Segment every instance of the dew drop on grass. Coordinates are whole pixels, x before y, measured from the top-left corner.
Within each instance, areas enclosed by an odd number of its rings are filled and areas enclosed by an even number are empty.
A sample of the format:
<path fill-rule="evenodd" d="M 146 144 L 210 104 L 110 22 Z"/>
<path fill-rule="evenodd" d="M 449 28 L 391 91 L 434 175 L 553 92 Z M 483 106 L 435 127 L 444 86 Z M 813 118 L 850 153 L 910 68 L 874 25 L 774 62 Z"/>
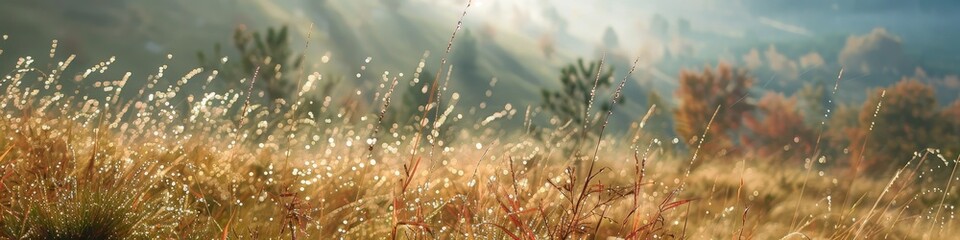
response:
<path fill-rule="evenodd" d="M 472 187 L 476 185 L 476 181 L 475 179 L 471 179 L 467 184 L 468 187 Z"/>

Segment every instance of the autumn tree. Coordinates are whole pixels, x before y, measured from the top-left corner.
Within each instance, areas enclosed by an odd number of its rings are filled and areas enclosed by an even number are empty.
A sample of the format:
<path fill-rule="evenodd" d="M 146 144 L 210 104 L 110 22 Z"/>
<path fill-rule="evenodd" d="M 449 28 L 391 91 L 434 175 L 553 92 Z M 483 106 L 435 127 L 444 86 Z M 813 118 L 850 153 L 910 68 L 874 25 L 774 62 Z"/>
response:
<path fill-rule="evenodd" d="M 680 104 L 674 111 L 674 118 L 676 122 L 676 132 L 690 147 L 697 147 L 699 138 L 706 131 L 708 124 L 716 109 L 720 108 L 707 133 L 707 138 L 702 147 L 705 152 L 716 152 L 722 150 L 733 150 L 737 136 L 737 132 L 742 126 L 741 120 L 745 115 L 753 110 L 753 106 L 744 101 L 753 82 L 753 78 L 743 69 L 736 69 L 725 63 L 719 63 L 715 69 L 706 66 L 702 72 L 685 70 L 681 71 L 679 79 L 680 83 L 675 96 L 680 100 Z"/>
<path fill-rule="evenodd" d="M 940 142 L 947 143 L 960 143 L 960 100 L 956 100 L 951 104 L 943 109 L 940 113 L 939 119 L 943 119 L 943 123 L 938 131 L 941 135 Z M 957 156 L 960 152 L 960 144 L 955 144 L 952 146 L 945 146 L 944 153 L 948 156 Z"/>
<path fill-rule="evenodd" d="M 877 173 L 900 167 L 910 160 L 913 152 L 921 151 L 927 148 L 940 148 L 949 143 L 937 141 L 937 136 L 943 133 L 937 132 L 939 126 L 943 124 L 938 117 L 938 108 L 933 88 L 914 79 L 905 79 L 890 87 L 874 91 L 862 107 L 858 116 L 859 130 L 852 140 L 853 152 L 851 161 L 853 167 Z"/>
<path fill-rule="evenodd" d="M 814 132 L 804 124 L 803 116 L 797 108 L 797 101 L 796 97 L 787 98 L 781 93 L 768 92 L 757 104 L 757 111 L 744 119 L 744 126 L 748 131 L 741 136 L 743 145 L 758 155 L 764 157 L 777 156 L 789 158 L 795 158 L 811 152 L 816 141 Z"/>
<path fill-rule="evenodd" d="M 943 109 L 942 114 L 943 118 L 947 119 L 953 124 L 960 124 L 960 100 L 957 100 L 947 107 Z"/>

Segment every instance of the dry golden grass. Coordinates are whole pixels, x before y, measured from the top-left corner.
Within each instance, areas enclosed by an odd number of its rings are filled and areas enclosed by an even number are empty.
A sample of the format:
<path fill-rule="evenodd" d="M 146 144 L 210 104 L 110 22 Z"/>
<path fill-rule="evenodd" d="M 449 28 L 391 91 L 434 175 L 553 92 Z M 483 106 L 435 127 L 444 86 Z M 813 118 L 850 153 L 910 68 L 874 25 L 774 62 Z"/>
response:
<path fill-rule="evenodd" d="M 444 139 L 429 137 L 418 143 L 414 139 L 417 126 L 396 126 L 378 130 L 378 111 L 347 112 L 330 102 L 321 112 L 290 119 L 289 108 L 269 109 L 257 103 L 243 104 L 244 93 L 216 93 L 193 96 L 171 95 L 162 84 L 144 90 L 145 98 L 115 103 L 103 98 L 63 95 L 48 88 L 38 71 L 25 64 L 0 82 L 5 94 L 0 104 L 4 111 L 0 123 L 0 164 L 4 238 L 70 238 L 77 235 L 98 238 L 385 238 L 587 238 L 754 238 L 758 239 L 851 238 L 939 239 L 953 234 L 956 197 L 943 194 L 952 180 L 920 176 L 924 170 L 910 164 L 894 179 L 851 178 L 844 169 L 833 169 L 831 156 L 804 164 L 774 159 L 716 158 L 701 152 L 700 164 L 686 176 L 690 156 L 661 150 L 668 144 L 645 136 L 639 145 L 612 137 L 601 140 L 595 168 L 588 183 L 586 170 L 573 165 L 562 149 L 569 148 L 564 131 L 556 131 L 541 142 L 530 135 L 488 130 L 485 125 L 464 120 L 475 116 L 450 117 L 448 125 L 428 124 L 428 136 L 440 136 L 441 131 L 463 131 L 459 137 Z M 941 161 L 932 154 L 922 152 L 915 161 Z M 237 113 L 247 104 L 249 114 Z M 178 112 L 170 103 L 183 103 Z M 56 90 L 57 79 L 48 85 Z M 104 89 L 89 87 L 82 92 Z"/>
<path fill-rule="evenodd" d="M 461 110 L 456 92 L 435 82 L 419 119 L 407 124 L 383 122 L 398 82 L 408 80 L 385 75 L 375 90 L 353 90 L 378 108 L 346 107 L 351 98 L 324 95 L 322 103 L 310 103 L 297 97 L 273 103 L 259 98 L 255 90 L 218 89 L 211 84 L 217 72 L 200 69 L 173 78 L 159 72 L 148 77 L 109 80 L 101 75 L 112 60 L 70 77 L 61 76 L 73 57 L 60 59 L 51 51 L 48 67 L 35 67 L 34 59 L 24 58 L 0 81 L 0 215 L 0 237 L 12 239 L 380 239 L 731 239 L 943 239 L 955 235 L 956 195 L 955 177 L 925 176 L 931 161 L 955 169 L 957 160 L 942 159 L 935 150 L 922 152 L 893 176 L 876 179 L 851 174 L 835 162 L 847 157 L 810 155 L 809 159 L 760 159 L 699 152 L 697 157 L 671 150 L 678 141 L 661 141 L 638 126 L 625 133 L 585 140 L 578 127 L 558 122 L 541 130 L 509 130 L 502 121 L 521 121 L 529 127 L 536 115 L 509 105 L 484 115 Z M 322 79 L 317 72 L 306 79 L 298 96 L 313 94 Z M 75 79 L 78 91 L 64 90 L 65 79 Z M 128 89 L 128 81 L 147 81 L 141 89 Z M 617 116 L 601 112 L 597 121 Z"/>

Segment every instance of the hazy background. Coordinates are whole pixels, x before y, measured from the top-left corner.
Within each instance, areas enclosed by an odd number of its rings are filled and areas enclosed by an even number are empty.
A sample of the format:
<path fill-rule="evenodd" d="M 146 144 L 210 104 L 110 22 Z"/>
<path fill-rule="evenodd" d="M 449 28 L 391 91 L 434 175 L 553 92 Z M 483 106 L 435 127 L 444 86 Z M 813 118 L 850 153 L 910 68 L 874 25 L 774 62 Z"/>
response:
<path fill-rule="evenodd" d="M 792 93 L 806 84 L 821 82 L 832 84 L 842 65 L 847 69 L 838 99 L 862 103 L 869 88 L 886 86 L 905 77 L 914 77 L 935 87 L 941 104 L 952 102 L 960 89 L 960 48 L 955 44 L 960 36 L 960 2 L 941 0 L 797 0 L 704 0 L 642 1 L 612 0 L 474 0 L 464 20 L 464 30 L 458 35 L 451 58 L 454 67 L 451 84 L 463 97 L 462 105 L 471 106 L 483 101 L 491 105 L 538 106 L 541 88 L 559 88 L 559 68 L 580 58 L 597 59 L 604 51 L 610 64 L 616 67 L 615 78 L 622 79 L 633 59 L 640 57 L 640 66 L 627 85 L 627 104 L 617 111 L 630 117 L 619 118 L 617 124 L 623 126 L 645 112 L 649 92 L 671 97 L 681 69 L 697 69 L 722 61 L 748 69 L 757 79 L 757 88 Z M 459 0 L 201 0 L 12 0 L 0 2 L 0 34 L 10 35 L 0 56 L 0 70 L 10 71 L 18 57 L 48 58 L 51 39 L 59 39 L 58 55 L 77 54 L 74 70 L 79 70 L 116 56 L 108 76 L 121 76 L 125 71 L 133 72 L 133 84 L 156 72 L 159 65 L 170 65 L 165 73 L 179 76 L 200 65 L 196 55 L 198 51 L 210 52 L 216 42 L 229 46 L 233 31 L 239 24 L 256 31 L 289 25 L 295 52 L 306 52 L 307 71 L 342 75 L 351 86 L 374 89 L 384 71 L 412 74 L 424 52 L 430 51 L 425 70 L 435 74 L 439 59 L 467 1 Z M 490 98 L 484 95 L 492 78 L 498 78 Z"/>

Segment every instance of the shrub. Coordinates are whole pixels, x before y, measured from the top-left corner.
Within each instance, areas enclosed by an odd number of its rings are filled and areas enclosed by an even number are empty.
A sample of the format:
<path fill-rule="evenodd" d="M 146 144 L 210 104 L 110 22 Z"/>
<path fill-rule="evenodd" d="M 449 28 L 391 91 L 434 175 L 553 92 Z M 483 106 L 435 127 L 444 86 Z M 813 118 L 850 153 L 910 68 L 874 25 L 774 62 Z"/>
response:
<path fill-rule="evenodd" d="M 290 79 L 287 74 L 290 69 L 295 69 L 301 66 L 303 59 L 302 55 L 295 56 L 292 52 L 288 35 L 288 28 L 284 26 L 278 29 L 268 28 L 265 37 L 256 31 L 251 32 L 243 24 L 235 29 L 233 37 L 233 45 L 240 57 L 239 61 L 224 61 L 220 58 L 225 56 L 220 44 L 215 44 L 213 54 L 214 58 L 210 59 L 202 52 L 198 52 L 198 58 L 202 66 L 206 68 L 218 69 L 224 74 L 223 79 L 230 81 L 237 81 L 242 78 L 250 78 L 259 68 L 257 89 L 265 91 L 267 100 L 281 99 L 291 96 L 296 89 L 296 81 Z"/>
<path fill-rule="evenodd" d="M 50 201 L 32 202 L 26 205 L 30 208 L 23 212 L 27 214 L 21 218 L 7 218 L 14 224 L 5 227 L 9 229 L 23 229 L 22 236 L 15 232 L 7 231 L 9 237 L 36 239 L 130 239 L 136 237 L 136 232 L 148 215 L 141 209 L 137 209 L 133 206 L 135 203 L 130 195 L 117 192 L 107 192 L 95 190 L 82 189 Z"/>
<path fill-rule="evenodd" d="M 943 120 L 942 125 L 937 131 L 942 138 L 938 142 L 951 143 L 960 143 L 960 100 L 958 100 L 941 110 L 939 117 L 938 118 Z M 955 144 L 952 146 L 947 145 L 945 149 L 942 149 L 946 156 L 957 156 L 960 152 L 960 147 Z"/>
<path fill-rule="evenodd" d="M 610 100 L 596 98 L 599 91 L 610 87 L 613 71 L 613 67 L 608 67 L 604 70 L 601 62 L 591 62 L 586 65 L 582 59 L 578 59 L 577 63 L 561 68 L 561 74 L 560 78 L 562 86 L 560 90 L 541 89 L 542 107 L 547 111 L 554 114 L 560 125 L 566 125 L 570 122 L 571 136 L 575 136 L 573 147 L 564 150 L 571 154 L 575 148 L 580 147 L 586 136 L 594 131 L 599 131 L 599 128 L 594 128 L 598 121 L 592 121 L 592 113 L 597 110 L 606 112 L 611 109 Z M 592 107 L 595 102 L 601 102 L 599 109 Z"/>
<path fill-rule="evenodd" d="M 823 148 L 833 154 L 841 154 L 839 153 L 849 154 L 853 146 L 851 140 L 856 138 L 860 130 L 858 117 L 860 107 L 849 104 L 838 104 L 831 115 L 826 124 L 829 129 L 823 132 L 823 139 L 829 146 Z"/>
<path fill-rule="evenodd" d="M 934 148 L 944 147 L 945 142 L 936 141 L 941 133 L 937 132 L 937 126 L 942 124 L 938 118 L 938 109 L 933 88 L 914 79 L 904 79 L 891 87 L 875 90 L 861 108 L 858 118 L 859 128 L 857 133 L 852 140 L 853 152 L 852 164 L 873 172 L 880 172 L 899 167 L 911 159 L 912 153 L 929 147 Z"/>
<path fill-rule="evenodd" d="M 800 111 L 804 117 L 804 121 L 809 126 L 814 127 L 818 126 L 821 121 L 824 121 L 824 114 L 827 114 L 827 110 L 836 111 L 836 105 L 832 99 L 831 93 L 823 81 L 818 81 L 814 84 L 805 84 L 799 91 L 794 94 L 798 99 Z"/>
<path fill-rule="evenodd" d="M 705 131 L 710 120 L 717 107 L 722 106 L 707 133 L 709 140 L 704 143 L 703 148 L 705 152 L 718 152 L 722 150 L 730 150 L 734 148 L 737 131 L 742 125 L 741 119 L 755 108 L 743 100 L 747 96 L 753 80 L 744 69 L 736 69 L 725 63 L 719 63 L 715 70 L 706 67 L 701 73 L 687 70 L 682 71 L 679 79 L 680 83 L 676 95 L 680 102 L 679 106 L 674 110 L 676 132 L 687 144 L 695 147 L 698 140 Z"/>
<path fill-rule="evenodd" d="M 647 99 L 648 103 L 656 108 L 647 121 L 646 126 L 643 131 L 652 135 L 658 138 L 671 138 L 675 136 L 674 132 L 673 121 L 670 115 L 672 108 L 671 104 L 656 92 L 654 91 L 649 91 Z"/>
<path fill-rule="evenodd" d="M 419 123 L 424 111 L 427 111 L 426 107 L 430 93 L 430 89 L 431 85 L 434 81 L 436 74 L 428 70 L 422 70 L 414 73 L 414 77 L 405 88 L 400 89 L 395 97 L 399 97 L 398 104 L 392 104 L 391 114 L 387 115 L 387 119 L 386 123 L 392 124 L 396 123 L 402 126 L 415 125 L 411 123 Z M 428 119 L 433 122 L 434 115 L 427 114 Z"/>
<path fill-rule="evenodd" d="M 781 93 L 771 93 L 766 94 L 758 103 L 757 108 L 758 112 L 747 117 L 744 124 L 749 131 L 742 136 L 742 142 L 747 148 L 761 156 L 766 157 L 774 156 L 797 157 L 812 150 L 815 140 L 815 133 L 804 124 L 803 117 L 797 108 L 797 101 L 795 97 L 787 98 Z"/>

